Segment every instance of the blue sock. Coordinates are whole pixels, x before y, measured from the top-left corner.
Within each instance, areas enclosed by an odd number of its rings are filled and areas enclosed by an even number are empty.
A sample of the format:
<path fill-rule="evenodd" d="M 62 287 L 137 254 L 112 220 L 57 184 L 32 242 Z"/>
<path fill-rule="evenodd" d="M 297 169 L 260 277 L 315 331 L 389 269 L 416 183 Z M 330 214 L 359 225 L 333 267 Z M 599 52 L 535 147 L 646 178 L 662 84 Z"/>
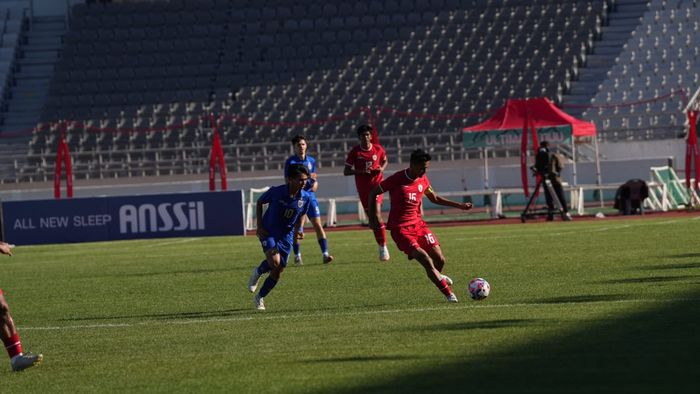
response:
<path fill-rule="evenodd" d="M 321 238 L 323 239 L 318 239 L 318 242 L 320 246 L 321 250 L 323 254 L 327 254 L 328 252 L 328 243 L 326 238 Z"/>
<path fill-rule="evenodd" d="M 262 297 L 266 297 L 275 286 L 277 284 L 277 280 L 273 279 L 272 277 L 268 276 L 264 282 L 259 292 L 259 296 Z"/>
<path fill-rule="evenodd" d="M 295 255 L 299 255 L 300 253 L 300 246 L 298 242 L 294 242 L 293 245 L 293 250 Z"/>
<path fill-rule="evenodd" d="M 270 271 L 270 266 L 267 260 L 263 260 L 260 264 L 257 269 L 258 274 L 261 275 L 266 273 Z"/>

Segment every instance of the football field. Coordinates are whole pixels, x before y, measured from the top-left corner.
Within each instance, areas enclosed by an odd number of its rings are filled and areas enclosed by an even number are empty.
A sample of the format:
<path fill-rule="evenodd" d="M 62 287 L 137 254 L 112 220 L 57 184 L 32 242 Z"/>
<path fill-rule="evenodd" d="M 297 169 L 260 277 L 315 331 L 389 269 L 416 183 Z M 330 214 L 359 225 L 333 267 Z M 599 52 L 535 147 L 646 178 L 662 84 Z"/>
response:
<path fill-rule="evenodd" d="M 0 287 L 4 289 L 26 349 L 45 354 L 42 366 L 12 374 L 6 354 L 0 358 L 0 393 L 180 392 L 273 393 L 408 393 L 412 392 L 549 393 L 653 392 L 700 393 L 700 216 L 654 216 L 644 219 L 611 219 L 567 222 L 433 227 L 447 259 L 445 273 L 454 279 L 459 304 L 448 304 L 415 261 L 408 261 L 390 241 L 391 262 L 380 264 L 371 231 L 329 231 L 330 250 L 337 260 L 324 266 L 312 231 L 302 243 L 305 266 L 289 266 L 277 287 L 265 300 L 268 311 L 256 312 L 246 285 L 250 273 L 263 257 L 256 237 L 187 238 L 40 246 L 18 246 L 13 257 L 1 259 Z M 467 280 L 478 275 L 491 282 L 491 297 L 479 302 L 468 299 Z"/>

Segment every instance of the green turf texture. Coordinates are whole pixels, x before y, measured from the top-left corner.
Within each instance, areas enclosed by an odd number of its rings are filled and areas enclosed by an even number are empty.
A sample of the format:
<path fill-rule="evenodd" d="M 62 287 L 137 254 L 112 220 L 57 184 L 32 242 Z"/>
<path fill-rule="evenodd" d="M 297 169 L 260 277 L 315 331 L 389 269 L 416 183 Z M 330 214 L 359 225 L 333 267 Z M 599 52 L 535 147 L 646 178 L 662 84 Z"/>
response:
<path fill-rule="evenodd" d="M 336 261 L 324 266 L 312 231 L 303 242 L 304 267 L 289 266 L 275 290 L 266 298 L 267 312 L 255 311 L 246 284 L 252 270 L 263 258 L 256 237 L 141 240 L 137 241 L 17 247 L 13 257 L 0 256 L 0 285 L 5 291 L 26 350 L 44 353 L 44 364 L 20 373 L 11 373 L 8 358 L 0 369 L 0 393 L 180 392 L 275 393 L 409 393 L 413 392 L 552 393 L 651 392 L 700 393 L 700 219 L 690 216 L 646 219 L 434 227 L 447 260 L 445 273 L 453 277 L 460 304 L 448 304 L 415 261 L 408 261 L 390 241 L 391 262 L 381 264 L 370 230 L 329 232 L 329 244 Z M 491 282 L 492 295 L 480 303 L 467 298 L 467 280 L 478 275 Z"/>

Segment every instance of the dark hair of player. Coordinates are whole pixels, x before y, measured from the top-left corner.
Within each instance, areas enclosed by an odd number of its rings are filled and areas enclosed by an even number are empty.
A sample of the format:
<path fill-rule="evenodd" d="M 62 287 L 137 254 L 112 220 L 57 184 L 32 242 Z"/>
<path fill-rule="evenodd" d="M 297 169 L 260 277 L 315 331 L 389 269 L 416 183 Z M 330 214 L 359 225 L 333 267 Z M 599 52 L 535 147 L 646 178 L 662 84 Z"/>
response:
<path fill-rule="evenodd" d="M 410 163 L 411 165 L 416 164 L 423 163 L 427 162 L 431 160 L 431 158 L 430 154 L 420 149 L 415 149 L 411 154 L 410 159 Z"/>
<path fill-rule="evenodd" d="M 296 135 L 291 139 L 291 143 L 294 145 L 296 145 L 299 141 L 303 140 L 306 141 L 306 138 L 302 135 Z"/>
<path fill-rule="evenodd" d="M 291 164 L 288 170 L 288 175 L 289 179 L 295 179 L 301 174 L 309 175 L 308 169 L 304 166 L 299 164 Z"/>
<path fill-rule="evenodd" d="M 370 132 L 371 133 L 373 132 L 373 128 L 371 126 L 367 125 L 360 125 L 357 129 L 357 134 L 358 136 L 366 132 Z"/>

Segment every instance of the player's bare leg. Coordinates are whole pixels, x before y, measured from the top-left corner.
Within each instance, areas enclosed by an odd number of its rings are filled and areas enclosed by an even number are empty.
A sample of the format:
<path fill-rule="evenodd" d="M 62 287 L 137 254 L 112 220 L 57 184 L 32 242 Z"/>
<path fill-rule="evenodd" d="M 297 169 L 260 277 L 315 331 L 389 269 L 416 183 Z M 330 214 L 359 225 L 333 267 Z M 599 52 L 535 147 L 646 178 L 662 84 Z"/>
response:
<path fill-rule="evenodd" d="M 300 246 L 300 240 L 304 238 L 303 228 L 306 221 L 306 215 L 301 218 L 300 230 L 298 234 L 296 234 L 293 242 L 294 262 L 295 265 L 303 265 L 303 263 Z"/>
<path fill-rule="evenodd" d="M 454 285 L 452 279 L 443 273 L 444 268 L 446 261 L 443 255 L 439 246 L 435 246 L 428 251 L 428 253 L 432 260 L 435 267 L 440 273 L 440 277 L 445 279 L 450 286 Z"/>
<path fill-rule="evenodd" d="M 386 229 L 385 225 L 381 216 L 381 206 L 378 202 L 376 206 L 377 207 L 376 211 L 379 215 L 381 226 L 377 228 L 372 229 L 375 239 L 379 248 L 379 258 L 380 262 L 386 262 L 390 260 L 390 256 L 389 251 L 386 244 Z M 369 216 L 368 210 L 365 209 L 365 213 Z"/>
<path fill-rule="evenodd" d="M 281 256 L 276 248 L 266 251 L 266 259 L 270 269 L 269 274 L 263 283 L 259 292 L 254 297 L 254 304 L 257 310 L 265 310 L 264 297 L 266 297 L 269 293 L 276 285 L 280 278 L 284 267 L 281 263 Z M 254 271 L 255 274 L 258 271 Z"/>
<path fill-rule="evenodd" d="M 10 361 L 13 371 L 20 371 L 38 364 L 44 359 L 42 354 L 23 353 L 20 338 L 9 310 L 9 307 L 2 292 L 0 290 L 0 336 L 10 357 Z"/>
<path fill-rule="evenodd" d="M 424 268 L 428 277 L 440 291 L 440 292 L 444 294 L 449 302 L 457 302 L 456 296 L 453 292 L 447 280 L 436 268 L 431 257 L 426 251 L 421 248 L 417 248 L 412 252 L 411 257 L 418 261 Z M 444 265 L 444 258 L 443 263 Z"/>
<path fill-rule="evenodd" d="M 321 221 L 321 217 L 317 217 L 310 220 L 315 230 L 318 242 L 322 252 L 323 258 L 323 263 L 328 264 L 334 260 L 333 256 L 329 254 L 328 249 L 328 244 L 326 234 Z"/>

